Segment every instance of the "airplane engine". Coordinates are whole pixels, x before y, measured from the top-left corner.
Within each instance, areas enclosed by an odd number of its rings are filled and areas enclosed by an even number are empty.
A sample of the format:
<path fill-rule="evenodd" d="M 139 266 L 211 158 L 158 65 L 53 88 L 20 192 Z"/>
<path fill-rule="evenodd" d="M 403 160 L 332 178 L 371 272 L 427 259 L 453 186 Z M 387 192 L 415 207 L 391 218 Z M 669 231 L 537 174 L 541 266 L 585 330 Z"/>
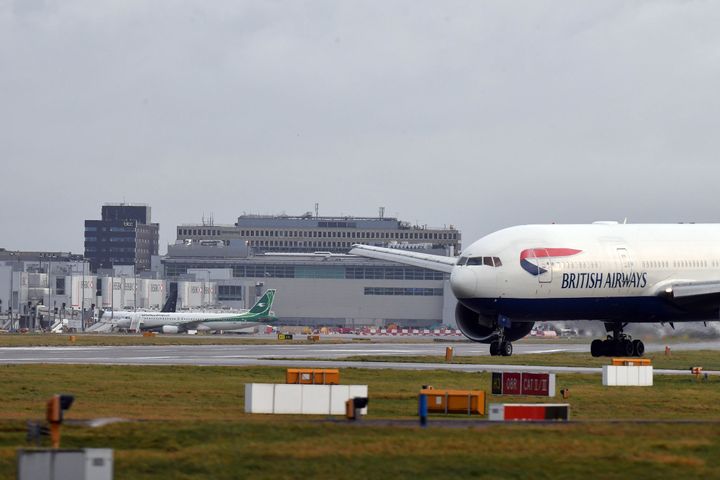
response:
<path fill-rule="evenodd" d="M 482 315 L 457 302 L 455 313 L 456 323 L 463 334 L 472 341 L 483 343 L 490 343 L 497 339 L 497 318 Z M 534 322 L 514 322 L 510 328 L 505 328 L 505 340 L 512 342 L 524 337 L 530 333 Z"/>
<path fill-rule="evenodd" d="M 164 325 L 162 328 L 162 333 L 169 334 L 176 334 L 179 332 L 179 328 L 177 326 L 171 325 Z"/>

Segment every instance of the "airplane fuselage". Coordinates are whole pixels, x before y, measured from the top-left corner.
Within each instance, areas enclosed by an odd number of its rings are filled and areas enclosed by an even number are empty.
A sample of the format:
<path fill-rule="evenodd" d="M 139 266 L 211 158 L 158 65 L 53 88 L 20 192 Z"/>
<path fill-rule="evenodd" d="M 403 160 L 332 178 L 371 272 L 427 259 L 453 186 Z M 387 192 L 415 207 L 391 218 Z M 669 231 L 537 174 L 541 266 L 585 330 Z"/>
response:
<path fill-rule="evenodd" d="M 165 326 L 179 325 L 197 322 L 199 329 L 218 330 L 228 331 L 247 328 L 263 324 L 263 322 L 242 318 L 243 313 L 219 313 L 185 312 L 168 313 L 158 312 L 128 312 L 114 312 L 112 318 L 118 328 L 130 328 L 133 320 L 140 321 L 144 330 L 160 329 Z M 104 320 L 110 320 L 111 312 L 106 312 L 103 317 Z"/>
<path fill-rule="evenodd" d="M 130 312 L 126 311 L 114 312 L 105 312 L 103 320 L 111 320 L 116 327 L 122 329 L 160 330 L 165 333 L 175 333 L 192 330 L 222 330 L 226 331 L 239 330 L 259 325 L 272 319 L 271 307 L 275 296 L 276 289 L 268 289 L 250 310 L 239 313 L 185 312 Z"/>
<path fill-rule="evenodd" d="M 593 319 L 597 320 L 643 322 L 718 320 L 718 296 L 695 297 L 685 302 L 671 298 L 671 285 L 686 282 L 717 281 L 720 273 L 720 224 L 634 225 L 599 223 L 586 225 L 530 225 L 507 228 L 483 237 L 465 249 L 451 273 L 451 284 L 454 294 L 463 305 L 483 315 L 507 317 L 513 321 L 564 320 Z"/>

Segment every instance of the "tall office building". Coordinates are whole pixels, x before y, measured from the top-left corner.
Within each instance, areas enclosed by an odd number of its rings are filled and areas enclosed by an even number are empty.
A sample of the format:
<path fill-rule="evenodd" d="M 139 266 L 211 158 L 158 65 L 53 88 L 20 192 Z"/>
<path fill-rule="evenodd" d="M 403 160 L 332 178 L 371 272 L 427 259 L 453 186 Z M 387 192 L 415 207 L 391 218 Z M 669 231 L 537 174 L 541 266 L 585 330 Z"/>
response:
<path fill-rule="evenodd" d="M 134 265 L 136 271 L 150 270 L 151 256 L 158 254 L 159 240 L 159 224 L 151 222 L 151 208 L 146 205 L 121 203 L 123 204 L 106 204 L 102 206 L 101 212 L 102 220 L 85 220 L 85 257 L 89 260 L 91 270 L 96 272 L 98 268 L 111 268 L 116 265 Z"/>

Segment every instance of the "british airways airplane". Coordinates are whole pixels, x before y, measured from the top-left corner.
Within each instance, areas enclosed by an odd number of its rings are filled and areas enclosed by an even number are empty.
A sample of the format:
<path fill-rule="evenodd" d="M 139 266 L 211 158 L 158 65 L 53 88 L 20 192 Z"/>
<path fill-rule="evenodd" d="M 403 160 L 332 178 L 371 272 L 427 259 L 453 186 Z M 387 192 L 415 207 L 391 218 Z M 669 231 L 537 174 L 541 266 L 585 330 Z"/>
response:
<path fill-rule="evenodd" d="M 643 356 L 643 341 L 633 339 L 622 330 L 631 322 L 654 322 L 667 323 L 695 321 L 718 321 L 720 314 L 720 224 L 619 224 L 615 222 L 596 222 L 584 225 L 526 225 L 507 228 L 488 235 L 473 243 L 456 258 L 356 244 L 351 254 L 396 262 L 449 273 L 451 288 L 458 301 L 455 314 L 458 327 L 469 340 L 490 344 L 490 355 L 512 355 L 512 342 L 528 335 L 535 321 L 570 320 L 595 320 L 604 322 L 608 334 L 605 340 L 595 339 L 591 345 L 592 356 Z"/>

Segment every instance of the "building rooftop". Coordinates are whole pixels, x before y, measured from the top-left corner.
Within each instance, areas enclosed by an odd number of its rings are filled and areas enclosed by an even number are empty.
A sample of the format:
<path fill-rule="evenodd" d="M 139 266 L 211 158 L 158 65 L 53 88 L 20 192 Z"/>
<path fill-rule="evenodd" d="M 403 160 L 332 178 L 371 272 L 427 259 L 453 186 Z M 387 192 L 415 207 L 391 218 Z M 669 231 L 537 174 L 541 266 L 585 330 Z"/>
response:
<path fill-rule="evenodd" d="M 80 261 L 84 260 L 84 256 L 80 254 L 74 254 L 70 252 L 52 252 L 30 251 L 13 251 L 0 248 L 0 261 L 53 261 L 63 262 L 64 261 Z"/>

